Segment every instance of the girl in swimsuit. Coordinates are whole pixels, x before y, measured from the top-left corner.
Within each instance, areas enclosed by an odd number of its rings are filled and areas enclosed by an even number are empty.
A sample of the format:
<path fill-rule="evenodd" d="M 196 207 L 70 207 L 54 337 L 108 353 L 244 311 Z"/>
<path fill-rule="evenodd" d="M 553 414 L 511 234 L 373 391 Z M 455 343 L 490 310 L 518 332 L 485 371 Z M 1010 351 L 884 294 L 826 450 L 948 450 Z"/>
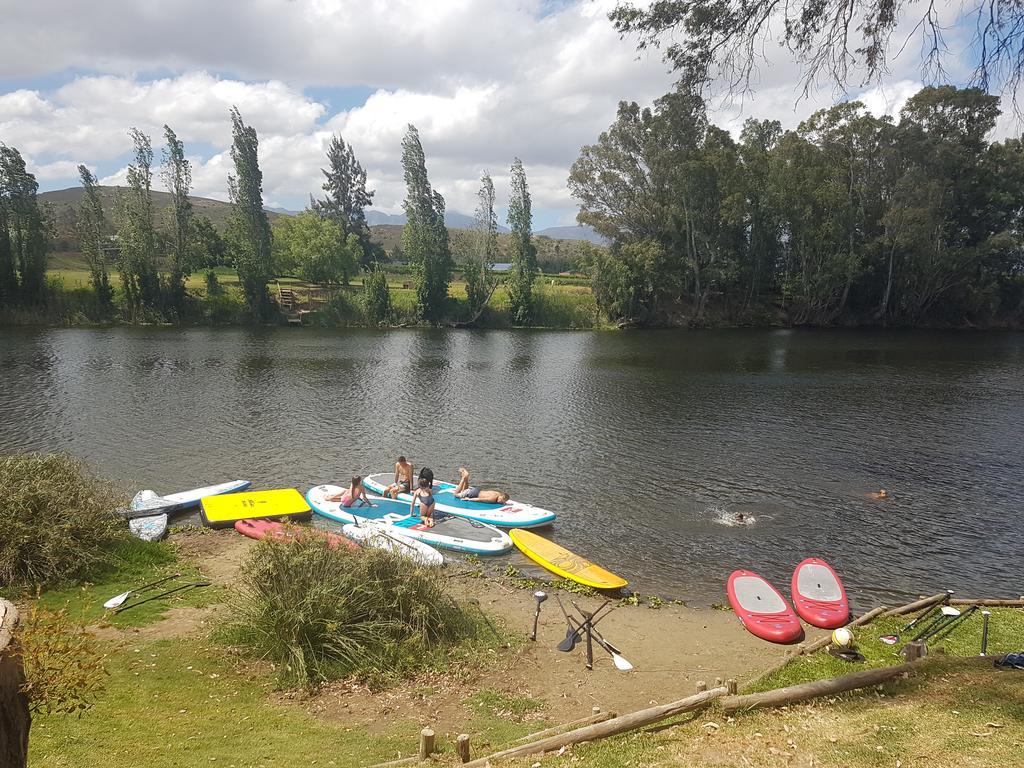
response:
<path fill-rule="evenodd" d="M 337 494 L 325 498 L 326 501 L 333 502 L 337 501 L 344 507 L 352 507 L 357 501 L 361 500 L 366 505 L 372 507 L 376 506 L 370 502 L 365 488 L 362 483 L 362 477 L 357 475 L 352 478 L 350 487 L 339 495 Z"/>
<path fill-rule="evenodd" d="M 435 501 L 432 492 L 432 482 L 425 477 L 421 477 L 419 481 L 419 486 L 413 494 L 410 506 L 410 514 L 415 514 L 415 507 L 418 498 L 420 505 L 420 517 L 426 527 L 430 528 L 434 527 L 433 514 L 435 505 Z"/>

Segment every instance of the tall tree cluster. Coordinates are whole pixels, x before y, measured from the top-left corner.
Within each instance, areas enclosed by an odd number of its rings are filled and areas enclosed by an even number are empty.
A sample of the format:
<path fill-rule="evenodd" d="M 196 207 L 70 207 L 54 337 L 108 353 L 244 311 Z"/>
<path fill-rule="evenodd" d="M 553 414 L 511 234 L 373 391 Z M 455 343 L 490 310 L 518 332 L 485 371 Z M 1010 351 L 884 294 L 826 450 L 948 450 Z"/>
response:
<path fill-rule="evenodd" d="M 538 269 L 535 246 L 532 241 L 532 213 L 531 200 L 524 168 L 519 158 L 515 158 L 510 170 L 511 193 L 508 208 L 507 223 L 511 230 L 510 253 L 511 266 L 508 281 L 509 304 L 513 322 L 518 325 L 526 325 L 531 318 L 533 302 L 533 285 Z"/>
<path fill-rule="evenodd" d="M 1021 215 L 1024 208 L 1024 146 L 1018 138 L 994 143 L 986 139 L 999 114 L 997 100 L 979 89 L 925 88 L 908 101 L 898 120 L 874 117 L 859 103 L 844 103 L 814 114 L 793 131 L 783 131 L 777 122 L 748 119 L 738 141 L 708 122 L 702 99 L 683 89 L 666 95 L 650 109 L 622 102 L 615 123 L 580 154 L 571 171 L 569 186 L 581 203 L 579 222 L 592 225 L 613 242 L 608 252 L 592 254 L 589 264 L 599 305 L 611 318 L 642 323 L 785 322 L 796 324 L 962 324 L 1024 319 L 1024 256 Z"/>
<path fill-rule="evenodd" d="M 493 182 L 489 173 L 483 172 L 481 179 L 481 186 L 478 192 L 478 204 L 475 212 L 472 236 L 467 255 L 463 263 L 463 276 L 466 283 L 467 298 L 472 312 L 476 313 L 480 311 L 490 297 L 496 282 L 492 270 L 498 254 L 497 233 L 496 196 Z"/>
<path fill-rule="evenodd" d="M 171 196 L 171 204 L 168 209 L 170 220 L 170 245 L 171 267 L 169 277 L 169 297 L 172 308 L 180 313 L 184 303 L 186 270 L 191 261 L 191 242 L 193 234 L 193 208 L 189 195 L 192 183 L 191 164 L 185 156 L 183 143 L 169 126 L 164 125 L 166 143 L 162 171 L 163 180 Z"/>
<path fill-rule="evenodd" d="M 0 306 L 19 304 L 32 306 L 44 303 L 46 299 L 45 281 L 46 261 L 49 237 L 46 221 L 37 199 L 38 185 L 34 176 L 27 171 L 25 161 L 17 149 L 0 144 Z"/>
<path fill-rule="evenodd" d="M 113 291 L 110 283 L 104 247 L 106 243 L 106 220 L 95 175 L 84 165 L 79 165 L 78 169 L 84 193 L 80 207 L 77 223 L 79 234 L 80 247 L 86 258 L 90 273 L 90 283 L 94 291 L 98 309 L 101 316 L 108 316 L 113 307 Z"/>
<path fill-rule="evenodd" d="M 267 285 L 273 274 L 273 260 L 271 246 L 271 227 L 263 204 L 262 187 L 262 175 L 258 160 L 258 138 L 255 129 L 245 124 L 237 108 L 233 107 L 231 112 L 233 144 L 230 151 L 236 173 L 228 177 L 229 194 L 232 205 L 231 217 L 228 225 L 227 238 L 248 308 L 254 319 L 261 321 L 270 318 L 272 307 Z"/>
<path fill-rule="evenodd" d="M 367 174 L 355 156 L 354 149 L 339 136 L 333 136 L 329 145 L 327 154 L 328 168 L 321 169 L 325 179 L 322 188 L 326 195 L 321 199 L 311 201 L 312 210 L 324 219 L 333 223 L 339 230 L 338 247 L 343 250 L 350 247 L 352 236 L 358 245 L 356 266 L 367 267 L 379 253 L 379 248 L 370 241 L 370 230 L 365 217 L 365 210 L 372 202 L 374 192 L 366 188 Z M 344 282 L 348 282 L 350 271 L 345 273 Z"/>
<path fill-rule="evenodd" d="M 140 320 L 142 309 L 156 307 L 159 299 L 159 280 L 156 265 L 158 240 L 153 218 L 153 208 L 151 194 L 153 153 L 150 137 L 133 127 L 129 132 L 134 146 L 134 162 L 127 167 L 126 189 L 118 194 L 116 205 L 119 248 L 118 265 L 125 297 L 126 310 L 131 320 Z"/>
<path fill-rule="evenodd" d="M 430 322 L 437 323 L 444 313 L 453 266 L 448 233 L 444 220 L 445 200 L 440 194 L 432 189 L 428 178 L 424 153 L 417 129 L 410 123 L 402 142 L 402 162 L 407 192 L 403 205 L 407 219 L 402 235 L 401 250 L 415 267 L 417 279 L 417 307 L 421 317 Z"/>

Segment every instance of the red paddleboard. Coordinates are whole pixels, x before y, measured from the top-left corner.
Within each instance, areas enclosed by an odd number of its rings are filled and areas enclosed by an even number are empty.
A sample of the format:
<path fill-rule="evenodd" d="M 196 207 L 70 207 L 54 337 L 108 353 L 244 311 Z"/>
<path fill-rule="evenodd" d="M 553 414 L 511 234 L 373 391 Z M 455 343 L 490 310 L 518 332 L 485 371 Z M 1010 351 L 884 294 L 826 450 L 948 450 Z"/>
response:
<path fill-rule="evenodd" d="M 778 590 L 762 577 L 753 572 L 745 570 L 737 570 L 730 575 L 727 584 L 728 599 L 734 611 L 746 629 L 757 637 L 776 643 L 794 643 L 803 638 L 803 628 L 792 608 Z"/>
<path fill-rule="evenodd" d="M 795 609 L 799 616 L 811 625 L 826 629 L 833 629 L 846 625 L 850 617 L 850 610 L 845 590 L 838 576 L 829 564 L 819 558 L 807 558 L 797 566 L 792 576 L 791 593 Z"/>
<path fill-rule="evenodd" d="M 294 536 L 308 533 L 326 538 L 333 549 L 341 545 L 355 551 L 359 549 L 358 545 L 343 536 L 319 530 L 315 528 L 297 528 L 293 526 L 289 528 L 281 523 L 270 520 L 256 519 L 245 519 L 234 522 L 234 526 L 237 532 L 254 539 L 260 540 L 269 536 L 278 539 L 286 539 Z"/>

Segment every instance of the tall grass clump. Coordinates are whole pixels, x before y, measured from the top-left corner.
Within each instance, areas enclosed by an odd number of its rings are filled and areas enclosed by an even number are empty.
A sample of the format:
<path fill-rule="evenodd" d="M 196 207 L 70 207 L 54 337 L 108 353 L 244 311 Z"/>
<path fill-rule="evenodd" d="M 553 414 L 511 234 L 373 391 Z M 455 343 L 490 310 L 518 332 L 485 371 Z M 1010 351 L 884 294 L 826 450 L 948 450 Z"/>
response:
<path fill-rule="evenodd" d="M 116 563 L 119 547 L 128 536 L 124 522 L 114 510 L 125 502 L 124 494 L 108 482 L 92 474 L 83 462 L 61 454 L 30 454 L 0 455 L 0 588 L 21 587 L 43 587 L 76 582 Z"/>
<path fill-rule="evenodd" d="M 232 616 L 224 632 L 225 639 L 276 665 L 282 685 L 312 687 L 322 682 L 354 675 L 370 682 L 379 682 L 437 662 L 450 647 L 479 637 L 477 622 L 451 599 L 442 588 L 443 577 L 435 570 L 425 569 L 389 553 L 371 549 L 356 552 L 330 546 L 323 537 L 301 536 L 287 540 L 266 540 L 257 545 L 242 567 L 239 590 L 232 606 Z"/>

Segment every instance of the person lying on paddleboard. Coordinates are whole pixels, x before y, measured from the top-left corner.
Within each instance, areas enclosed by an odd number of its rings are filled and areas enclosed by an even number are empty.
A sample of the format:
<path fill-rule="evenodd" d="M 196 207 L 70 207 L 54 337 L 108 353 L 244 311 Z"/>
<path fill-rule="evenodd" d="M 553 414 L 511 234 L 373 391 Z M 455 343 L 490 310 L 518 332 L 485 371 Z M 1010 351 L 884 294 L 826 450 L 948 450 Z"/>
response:
<path fill-rule="evenodd" d="M 341 506 L 346 507 L 350 507 L 354 506 L 356 502 L 361 500 L 366 506 L 375 507 L 369 500 L 366 489 L 363 485 L 361 476 L 357 475 L 352 478 L 350 487 L 341 493 L 325 497 L 325 500 L 329 502 L 340 502 Z"/>
<path fill-rule="evenodd" d="M 414 469 L 412 464 L 408 462 L 405 456 L 399 456 L 395 466 L 395 474 L 393 483 L 384 489 L 383 495 L 395 499 L 399 493 L 407 493 L 411 491 L 413 487 L 413 483 Z"/>
<path fill-rule="evenodd" d="M 421 475 L 419 482 L 419 486 L 413 494 L 410 506 L 410 515 L 415 514 L 415 507 L 418 499 L 420 506 L 420 517 L 426 527 L 430 528 L 434 527 L 433 514 L 435 506 L 435 500 L 432 493 L 432 480 Z"/>
<path fill-rule="evenodd" d="M 509 495 L 505 492 L 494 490 L 483 490 L 478 487 L 469 484 L 469 472 L 465 467 L 459 467 L 460 479 L 453 492 L 455 496 L 464 500 L 487 503 L 499 503 L 503 504 L 508 501 Z"/>

